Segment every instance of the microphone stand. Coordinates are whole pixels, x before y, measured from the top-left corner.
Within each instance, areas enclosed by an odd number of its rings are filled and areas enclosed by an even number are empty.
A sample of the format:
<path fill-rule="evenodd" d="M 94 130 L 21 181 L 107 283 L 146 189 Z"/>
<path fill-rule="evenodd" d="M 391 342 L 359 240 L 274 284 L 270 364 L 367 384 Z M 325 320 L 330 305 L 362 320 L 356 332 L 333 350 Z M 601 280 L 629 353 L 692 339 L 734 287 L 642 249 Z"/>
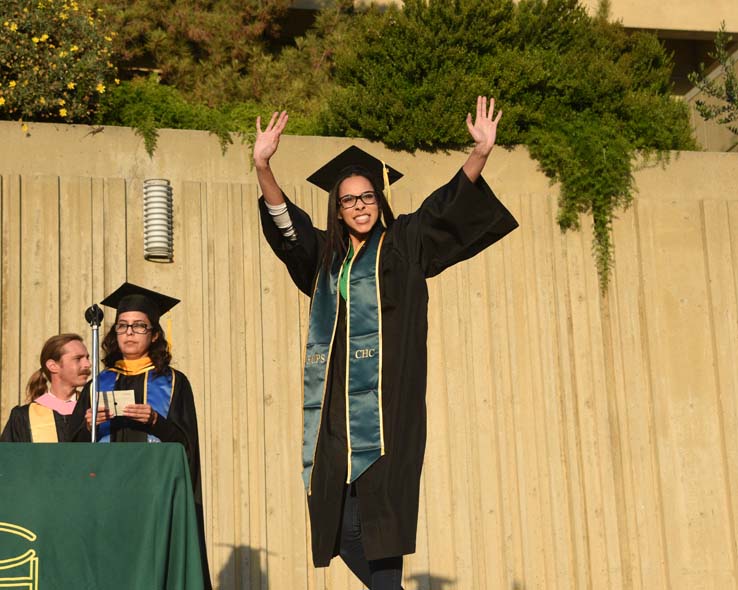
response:
<path fill-rule="evenodd" d="M 97 442 L 97 419 L 98 403 L 99 347 L 99 327 L 103 319 L 103 310 L 96 304 L 94 304 L 85 311 L 85 319 L 90 324 L 92 331 L 92 374 L 91 391 L 90 395 L 92 415 L 91 428 L 91 442 Z"/>

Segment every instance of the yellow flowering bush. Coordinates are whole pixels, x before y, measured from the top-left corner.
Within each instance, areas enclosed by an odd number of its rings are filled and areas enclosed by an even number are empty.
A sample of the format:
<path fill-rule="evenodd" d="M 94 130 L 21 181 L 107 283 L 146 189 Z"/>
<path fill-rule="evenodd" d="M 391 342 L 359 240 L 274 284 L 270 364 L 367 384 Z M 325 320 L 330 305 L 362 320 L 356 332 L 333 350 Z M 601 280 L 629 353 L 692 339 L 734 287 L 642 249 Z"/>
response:
<path fill-rule="evenodd" d="M 101 96 L 109 86 L 116 84 L 117 73 L 112 53 L 112 46 L 115 34 L 107 30 L 100 10 L 90 11 L 74 0 L 2 0 L 3 10 L 0 16 L 0 119 L 72 122 L 93 122 Z"/>

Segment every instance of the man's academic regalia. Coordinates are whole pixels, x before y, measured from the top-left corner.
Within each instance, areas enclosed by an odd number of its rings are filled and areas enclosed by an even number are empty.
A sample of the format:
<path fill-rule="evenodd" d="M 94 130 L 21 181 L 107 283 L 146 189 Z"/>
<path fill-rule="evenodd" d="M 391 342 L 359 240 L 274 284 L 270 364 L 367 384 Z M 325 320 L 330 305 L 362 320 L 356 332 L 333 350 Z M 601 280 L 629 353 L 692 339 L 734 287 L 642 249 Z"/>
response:
<path fill-rule="evenodd" d="M 515 219 L 499 201 L 482 178 L 473 184 L 461 169 L 448 183 L 430 195 L 416 212 L 398 217 L 385 233 L 379 247 L 378 272 L 382 350 L 380 412 L 383 452 L 352 484 L 360 504 L 362 538 L 366 559 L 372 560 L 415 552 L 420 479 L 426 440 L 427 307 L 428 295 L 426 280 L 454 264 L 473 256 L 517 227 Z M 338 309 L 328 366 L 312 465 L 307 487 L 312 534 L 313 561 L 316 567 L 326 567 L 338 551 L 339 529 L 348 473 L 352 467 L 346 424 L 347 377 L 347 307 L 343 297 L 338 297 Z M 285 238 L 272 220 L 262 196 L 260 203 L 263 232 L 274 253 L 284 262 L 291 277 L 300 291 L 312 297 L 311 313 L 315 313 L 315 292 L 327 233 L 314 227 L 309 216 L 285 197 L 289 214 L 297 237 L 295 241 Z M 352 264 L 357 264 L 366 249 L 361 247 Z M 372 231 L 382 231 L 379 222 Z M 308 455 L 303 450 L 303 466 Z M 352 415 L 351 424 L 360 422 Z"/>
<path fill-rule="evenodd" d="M 68 442 L 68 424 L 70 417 L 36 401 L 27 404 L 16 406 L 12 411 L 0 438 L 0 442 Z"/>

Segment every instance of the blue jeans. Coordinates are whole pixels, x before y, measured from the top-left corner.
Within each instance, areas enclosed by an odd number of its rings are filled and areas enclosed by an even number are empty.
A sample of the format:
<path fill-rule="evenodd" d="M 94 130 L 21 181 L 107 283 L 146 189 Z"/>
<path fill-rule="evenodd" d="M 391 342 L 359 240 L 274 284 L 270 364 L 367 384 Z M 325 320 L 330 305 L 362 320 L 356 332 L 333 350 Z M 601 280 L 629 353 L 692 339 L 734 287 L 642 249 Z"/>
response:
<path fill-rule="evenodd" d="M 340 556 L 347 566 L 361 581 L 369 590 L 401 590 L 403 560 L 402 556 L 391 557 L 374 560 L 367 560 L 364 553 L 361 537 L 361 518 L 358 499 L 353 493 L 352 488 L 347 488 L 345 495 L 340 544 Z"/>

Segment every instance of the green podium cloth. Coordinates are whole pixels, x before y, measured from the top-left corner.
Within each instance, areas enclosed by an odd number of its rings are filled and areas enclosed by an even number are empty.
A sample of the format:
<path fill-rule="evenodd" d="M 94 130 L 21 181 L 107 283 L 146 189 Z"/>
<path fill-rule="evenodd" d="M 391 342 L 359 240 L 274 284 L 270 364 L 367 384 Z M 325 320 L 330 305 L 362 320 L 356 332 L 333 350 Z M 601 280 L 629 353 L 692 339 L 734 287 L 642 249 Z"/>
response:
<path fill-rule="evenodd" d="M 160 589 L 199 590 L 203 588 L 195 508 L 185 452 L 180 444 L 16 444 L 0 444 L 0 588 L 19 588 L 31 590 L 156 590 Z"/>

